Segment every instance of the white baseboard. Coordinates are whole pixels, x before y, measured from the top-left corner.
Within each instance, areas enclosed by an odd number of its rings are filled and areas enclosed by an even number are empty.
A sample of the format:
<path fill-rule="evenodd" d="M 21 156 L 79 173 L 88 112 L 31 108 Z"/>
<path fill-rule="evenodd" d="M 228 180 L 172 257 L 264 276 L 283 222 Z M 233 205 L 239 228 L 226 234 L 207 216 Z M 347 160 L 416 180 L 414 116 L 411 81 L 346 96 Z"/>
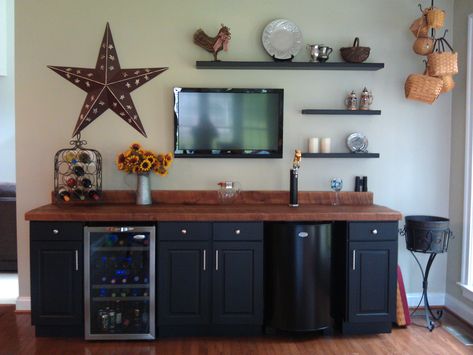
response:
<path fill-rule="evenodd" d="M 0 304 L 4 305 L 9 304 L 16 304 L 16 298 L 1 298 L 0 300 Z"/>
<path fill-rule="evenodd" d="M 471 325 L 473 325 L 473 308 L 469 306 L 457 299 L 447 294 L 446 297 L 446 301 L 445 306 L 453 312 Z"/>
<path fill-rule="evenodd" d="M 19 311 L 30 311 L 31 309 L 31 298 L 29 297 L 18 297 L 16 300 L 16 310 Z"/>
<path fill-rule="evenodd" d="M 428 299 L 430 307 L 431 306 L 444 306 L 445 304 L 445 293 L 430 293 L 429 291 L 428 295 Z M 410 307 L 416 307 L 419 303 L 420 300 L 422 296 L 422 293 L 407 293 L 406 295 L 409 308 Z M 420 307 L 424 307 L 424 305 L 423 300 L 420 306 Z"/>

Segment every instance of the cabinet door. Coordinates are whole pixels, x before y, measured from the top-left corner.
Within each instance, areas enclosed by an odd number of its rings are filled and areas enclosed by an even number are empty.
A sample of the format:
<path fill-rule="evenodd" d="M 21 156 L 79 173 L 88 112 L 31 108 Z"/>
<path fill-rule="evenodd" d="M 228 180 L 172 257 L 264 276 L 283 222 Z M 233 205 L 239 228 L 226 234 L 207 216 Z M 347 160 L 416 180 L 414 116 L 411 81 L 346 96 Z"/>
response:
<path fill-rule="evenodd" d="M 209 292 L 210 242 L 203 242 L 182 241 L 184 242 L 160 242 L 158 246 L 158 287 L 157 291 L 158 303 L 158 315 L 159 325 L 188 325 L 207 324 L 209 320 L 209 308 L 210 298 Z"/>
<path fill-rule="evenodd" d="M 76 241 L 31 241 L 31 286 L 32 320 L 33 325 L 83 325 L 83 243 Z"/>
<path fill-rule="evenodd" d="M 396 284 L 397 246 L 397 242 L 350 242 L 349 247 L 348 280 L 348 322 L 391 322 L 394 316 L 395 308 Z"/>
<path fill-rule="evenodd" d="M 261 242 L 214 242 L 213 289 L 213 323 L 218 324 L 262 324 L 263 308 L 263 251 Z"/>

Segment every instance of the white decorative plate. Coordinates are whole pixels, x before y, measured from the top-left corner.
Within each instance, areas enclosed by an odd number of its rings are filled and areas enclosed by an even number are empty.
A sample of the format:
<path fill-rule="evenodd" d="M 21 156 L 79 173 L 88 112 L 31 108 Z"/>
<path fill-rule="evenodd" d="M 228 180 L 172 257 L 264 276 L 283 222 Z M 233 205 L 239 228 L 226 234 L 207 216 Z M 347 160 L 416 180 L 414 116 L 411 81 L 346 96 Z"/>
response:
<path fill-rule="evenodd" d="M 303 46 L 303 40 L 301 32 L 297 26 L 297 25 L 290 21 L 285 19 L 277 19 L 268 24 L 263 31 L 262 38 L 263 45 L 266 51 L 277 59 L 289 59 L 297 54 Z"/>
<path fill-rule="evenodd" d="M 357 132 L 350 134 L 347 138 L 346 144 L 351 152 L 358 153 L 364 152 L 365 153 L 367 152 L 368 142 L 367 138 L 362 134 Z"/>

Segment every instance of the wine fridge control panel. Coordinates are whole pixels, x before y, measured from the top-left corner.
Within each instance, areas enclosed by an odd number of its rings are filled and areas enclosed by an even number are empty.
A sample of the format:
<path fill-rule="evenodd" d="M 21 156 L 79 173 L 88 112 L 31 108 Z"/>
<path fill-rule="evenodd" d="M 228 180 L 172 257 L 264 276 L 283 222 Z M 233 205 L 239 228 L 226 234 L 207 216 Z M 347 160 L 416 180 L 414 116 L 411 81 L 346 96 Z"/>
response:
<path fill-rule="evenodd" d="M 156 235 L 154 226 L 131 226 L 127 227 L 119 226 L 108 227 L 85 227 L 85 266 L 84 270 L 85 290 L 85 338 L 89 340 L 126 339 L 155 339 L 155 245 Z"/>

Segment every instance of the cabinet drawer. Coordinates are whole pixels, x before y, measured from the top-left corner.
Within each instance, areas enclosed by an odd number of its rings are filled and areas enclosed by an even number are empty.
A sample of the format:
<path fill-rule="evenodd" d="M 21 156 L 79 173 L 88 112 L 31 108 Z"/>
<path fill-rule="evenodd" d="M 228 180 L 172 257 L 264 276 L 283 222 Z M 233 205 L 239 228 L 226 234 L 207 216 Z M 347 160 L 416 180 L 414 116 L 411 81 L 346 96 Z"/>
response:
<path fill-rule="evenodd" d="M 161 240 L 211 240 L 211 233 L 212 232 L 211 223 L 207 222 L 162 222 L 158 224 L 158 239 Z"/>
<path fill-rule="evenodd" d="M 83 224 L 79 222 L 42 222 L 34 221 L 30 223 L 30 234 L 31 240 L 38 241 L 45 241 L 60 240 L 65 241 L 72 240 L 83 241 Z"/>
<path fill-rule="evenodd" d="M 349 222 L 349 241 L 362 241 L 397 240 L 398 236 L 398 222 Z"/>
<path fill-rule="evenodd" d="M 214 240 L 230 240 L 234 241 L 241 240 L 247 241 L 258 240 L 263 240 L 263 223 L 257 222 L 223 222 L 221 223 L 214 223 L 213 228 L 213 232 Z"/>

